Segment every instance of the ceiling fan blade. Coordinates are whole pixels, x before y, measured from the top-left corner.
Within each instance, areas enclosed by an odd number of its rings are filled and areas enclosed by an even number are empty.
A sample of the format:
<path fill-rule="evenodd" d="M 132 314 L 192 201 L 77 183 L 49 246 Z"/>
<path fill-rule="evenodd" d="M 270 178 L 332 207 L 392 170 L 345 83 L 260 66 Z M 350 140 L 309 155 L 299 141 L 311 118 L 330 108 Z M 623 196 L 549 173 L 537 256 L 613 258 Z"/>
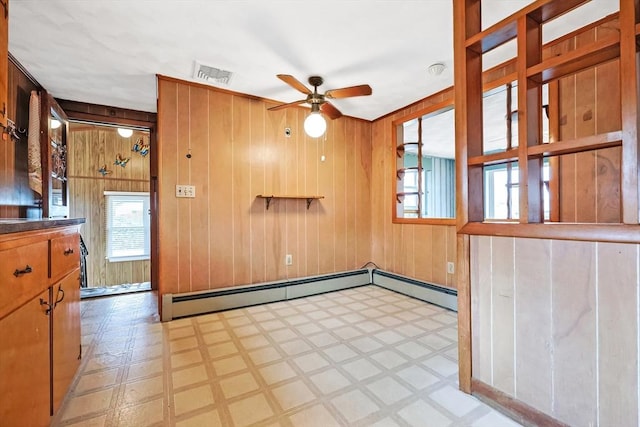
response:
<path fill-rule="evenodd" d="M 329 102 L 325 102 L 320 106 L 320 110 L 325 114 L 331 119 L 336 119 L 342 116 L 342 113 L 334 106 L 330 103 Z"/>
<path fill-rule="evenodd" d="M 372 89 L 369 85 L 365 85 L 361 85 L 349 87 L 338 89 L 328 90 L 325 94 L 325 98 L 345 98 L 350 97 L 372 95 Z"/>
<path fill-rule="evenodd" d="M 300 100 L 289 103 L 282 104 L 272 107 L 268 108 L 269 111 L 275 111 L 289 107 L 296 105 L 301 104 L 306 102 L 306 99 L 302 100 Z"/>
<path fill-rule="evenodd" d="M 310 94 L 313 92 L 309 89 L 302 83 L 294 77 L 290 75 L 280 74 L 278 74 L 277 77 L 295 89 L 305 94 Z"/>

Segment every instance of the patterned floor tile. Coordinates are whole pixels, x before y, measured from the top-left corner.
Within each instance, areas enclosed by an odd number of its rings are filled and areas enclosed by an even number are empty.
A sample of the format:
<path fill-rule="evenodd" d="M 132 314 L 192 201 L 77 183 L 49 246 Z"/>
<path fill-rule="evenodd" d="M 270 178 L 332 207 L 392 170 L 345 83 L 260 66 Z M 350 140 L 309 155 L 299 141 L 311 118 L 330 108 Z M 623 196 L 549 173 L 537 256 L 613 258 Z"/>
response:
<path fill-rule="evenodd" d="M 52 427 L 174 426 L 178 427 L 209 426 L 363 427 L 453 426 L 510 427 L 520 425 L 459 390 L 457 384 L 457 315 L 451 312 L 375 286 L 367 286 L 321 295 L 180 319 L 165 323 L 157 322 L 157 297 L 153 292 L 81 301 L 84 343 L 83 360 L 69 395 L 52 423 Z"/>

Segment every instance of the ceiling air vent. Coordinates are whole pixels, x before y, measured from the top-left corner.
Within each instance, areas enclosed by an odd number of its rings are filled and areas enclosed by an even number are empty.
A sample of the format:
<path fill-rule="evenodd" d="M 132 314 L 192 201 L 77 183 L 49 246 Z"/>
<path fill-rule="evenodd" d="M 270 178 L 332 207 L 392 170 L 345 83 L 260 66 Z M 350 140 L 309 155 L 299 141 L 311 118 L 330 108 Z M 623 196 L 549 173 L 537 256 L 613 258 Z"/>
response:
<path fill-rule="evenodd" d="M 210 83 L 215 83 L 227 85 L 230 83 L 232 76 L 231 72 L 202 64 L 195 60 L 194 79 L 201 80 Z"/>

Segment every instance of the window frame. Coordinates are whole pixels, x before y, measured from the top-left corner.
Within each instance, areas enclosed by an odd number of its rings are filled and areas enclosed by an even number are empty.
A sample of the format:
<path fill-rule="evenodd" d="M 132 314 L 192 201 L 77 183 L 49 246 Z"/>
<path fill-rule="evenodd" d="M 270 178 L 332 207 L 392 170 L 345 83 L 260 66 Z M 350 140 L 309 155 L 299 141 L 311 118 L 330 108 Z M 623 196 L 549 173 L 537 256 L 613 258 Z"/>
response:
<path fill-rule="evenodd" d="M 392 196 L 391 201 L 392 223 L 403 224 L 453 225 L 456 225 L 456 209 L 454 209 L 454 215 L 450 218 L 424 218 L 426 217 L 411 218 L 399 217 L 397 213 L 398 196 L 397 183 L 398 179 L 397 172 L 398 134 L 397 128 L 406 122 L 423 117 L 437 112 L 441 110 L 451 110 L 455 108 L 453 95 L 439 102 L 435 102 L 428 106 L 410 114 L 401 117 L 392 121 L 392 157 L 391 168 Z M 454 200 L 458 199 L 454 193 Z M 457 161 L 454 155 L 454 161 Z M 454 186 L 454 191 L 456 190 L 456 186 Z"/>
<path fill-rule="evenodd" d="M 104 191 L 105 203 L 105 259 L 111 263 L 134 261 L 146 261 L 151 259 L 151 227 L 150 214 L 144 215 L 144 212 L 150 213 L 150 191 L 135 192 L 127 191 Z M 126 198 L 135 198 L 144 198 L 143 215 L 143 222 L 145 253 L 141 255 L 119 256 L 113 256 L 111 252 L 112 248 L 111 230 L 114 228 L 111 221 L 112 217 L 111 201 L 126 200 Z"/>

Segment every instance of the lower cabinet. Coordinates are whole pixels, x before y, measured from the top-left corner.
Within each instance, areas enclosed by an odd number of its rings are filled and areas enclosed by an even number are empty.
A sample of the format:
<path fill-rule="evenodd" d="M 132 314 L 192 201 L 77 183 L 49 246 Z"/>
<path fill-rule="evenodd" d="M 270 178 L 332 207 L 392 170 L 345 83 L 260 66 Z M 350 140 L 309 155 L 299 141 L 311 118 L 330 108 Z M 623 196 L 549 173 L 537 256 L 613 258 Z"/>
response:
<path fill-rule="evenodd" d="M 57 412 L 80 364 L 81 352 L 80 309 L 80 270 L 78 268 L 51 288 L 53 309 L 51 314 L 52 326 L 52 350 L 51 354 L 52 360 L 53 413 Z"/>
<path fill-rule="evenodd" d="M 46 290 L 0 321 L 0 335 L 2 342 L 0 349 L 0 426 L 48 426 L 50 418 L 50 319 L 48 313 L 50 291 Z"/>
<path fill-rule="evenodd" d="M 48 427 L 52 417 L 59 409 L 79 366 L 81 357 L 80 290 L 79 248 L 77 234 L 64 230 L 29 234 L 22 239 L 0 239 L 0 295 L 5 303 L 0 305 L 0 427 Z"/>

